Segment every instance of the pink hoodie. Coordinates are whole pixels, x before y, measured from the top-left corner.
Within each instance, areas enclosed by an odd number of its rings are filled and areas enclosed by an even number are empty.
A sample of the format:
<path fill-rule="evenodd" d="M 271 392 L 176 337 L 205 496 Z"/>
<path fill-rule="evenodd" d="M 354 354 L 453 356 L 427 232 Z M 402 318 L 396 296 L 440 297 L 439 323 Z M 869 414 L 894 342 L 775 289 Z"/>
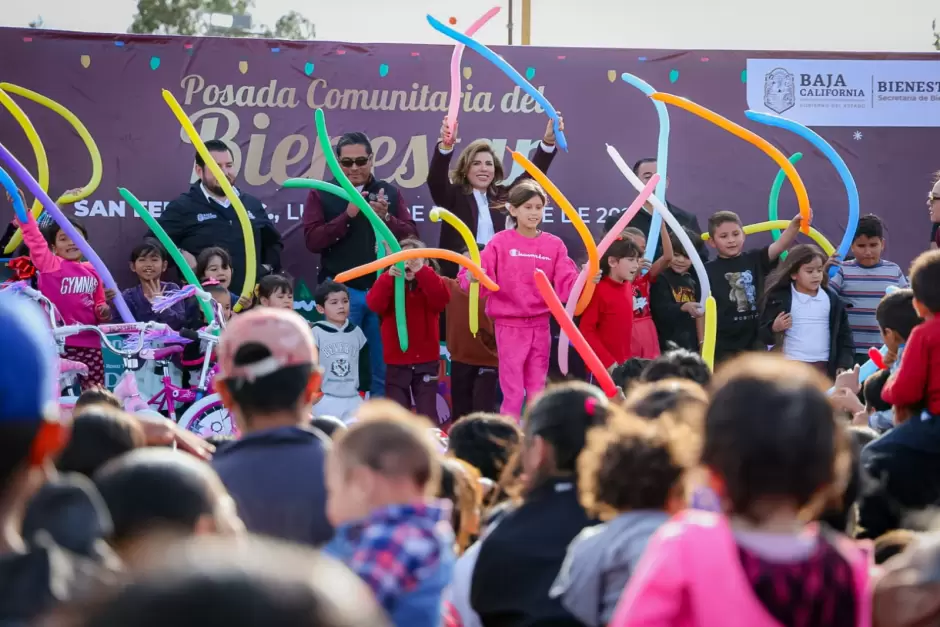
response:
<path fill-rule="evenodd" d="M 30 218 L 30 222 L 21 226 L 24 240 L 30 251 L 31 260 L 39 273 L 38 282 L 39 291 L 54 304 L 65 324 L 76 324 L 97 325 L 100 321 L 96 314 L 96 308 L 107 304 L 101 280 L 91 264 L 87 262 L 68 261 L 59 257 L 52 252 L 34 219 Z M 67 338 L 66 345 L 88 348 L 101 347 L 100 338 L 91 331 Z"/>
<path fill-rule="evenodd" d="M 767 611 L 754 593 L 741 564 L 736 543 L 727 519 L 722 515 L 688 509 L 660 528 L 651 539 L 616 608 L 608 627 L 781 627 Z M 855 578 L 857 627 L 870 627 L 872 611 L 871 605 L 870 554 L 843 536 L 836 536 L 835 546 L 848 562 Z"/>
<path fill-rule="evenodd" d="M 497 292 L 490 293 L 487 299 L 486 313 L 493 321 L 518 325 L 541 321 L 517 320 L 528 318 L 543 318 L 547 324 L 550 311 L 535 286 L 533 276 L 535 269 L 541 269 L 552 283 L 562 303 L 567 300 L 578 274 L 578 268 L 568 256 L 566 247 L 561 239 L 549 233 L 541 232 L 534 238 L 525 237 L 512 228 L 496 233 L 481 254 L 481 266 L 500 288 Z M 458 276 L 462 289 L 468 289 L 470 281 L 466 269 L 462 269 Z"/>

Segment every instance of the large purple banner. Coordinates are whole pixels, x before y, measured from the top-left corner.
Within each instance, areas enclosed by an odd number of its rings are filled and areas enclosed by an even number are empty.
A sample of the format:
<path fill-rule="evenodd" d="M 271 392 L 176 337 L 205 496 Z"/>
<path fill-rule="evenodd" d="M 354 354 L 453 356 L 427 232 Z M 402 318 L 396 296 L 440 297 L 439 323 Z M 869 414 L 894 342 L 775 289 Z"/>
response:
<path fill-rule="evenodd" d="M 365 131 L 374 141 L 377 175 L 400 186 L 428 244 L 437 244 L 437 227 L 426 219 L 432 203 L 425 184 L 429 160 L 448 101 L 450 46 L 273 42 L 261 40 L 120 36 L 0 29 L 1 79 L 38 91 L 70 108 L 85 123 L 101 149 L 105 174 L 98 190 L 73 210 L 90 231 L 90 240 L 123 285 L 130 281 L 126 255 L 147 229 L 117 194 L 118 185 L 131 189 L 155 215 L 190 184 L 194 152 L 161 97 L 164 87 L 176 95 L 203 138 L 221 138 L 234 145 L 239 187 L 263 200 L 285 238 L 287 271 L 312 282 L 318 259 L 304 249 L 301 224 L 304 192 L 279 187 L 287 177 L 324 177 L 325 164 L 315 137 L 313 109 L 324 107 L 330 132 Z M 628 162 L 655 154 L 658 125 L 653 103 L 618 78 L 622 72 L 633 72 L 660 90 L 685 96 L 760 133 L 788 155 L 801 150 L 806 156 L 798 165 L 816 215 L 816 226 L 836 245 L 847 221 L 847 198 L 835 169 L 803 140 L 789 133 L 746 122 L 748 59 L 821 59 L 838 75 L 840 63 L 857 60 L 923 63 L 936 57 L 737 52 L 504 47 L 497 51 L 532 80 L 564 115 L 571 152 L 558 156 L 550 174 L 597 234 L 606 216 L 629 205 L 636 195 L 605 154 L 605 142 L 616 146 Z M 930 227 L 924 201 L 931 173 L 940 167 L 938 128 L 815 126 L 844 158 L 858 183 L 863 213 L 875 212 L 886 220 L 889 244 L 886 255 L 904 266 L 927 245 Z M 668 200 L 697 214 L 704 226 L 706 216 L 723 208 L 739 212 L 747 223 L 766 220 L 768 191 L 779 168 L 770 159 L 748 144 L 688 113 L 672 109 Z M 508 147 L 527 153 L 542 135 L 547 117 L 502 74 L 470 50 L 463 58 L 464 91 L 460 130 L 464 141 L 489 138 L 506 162 Z M 80 140 L 60 117 L 30 102 L 19 101 L 38 129 L 50 158 L 52 197 L 88 181 L 91 166 Z M 0 115 L 0 140 L 31 169 L 36 165 L 23 132 L 4 111 Z M 554 208 L 546 213 L 546 228 L 565 238 L 575 258 L 584 253 L 572 226 Z M 781 198 L 781 218 L 796 214 L 795 196 L 787 185 Z"/>

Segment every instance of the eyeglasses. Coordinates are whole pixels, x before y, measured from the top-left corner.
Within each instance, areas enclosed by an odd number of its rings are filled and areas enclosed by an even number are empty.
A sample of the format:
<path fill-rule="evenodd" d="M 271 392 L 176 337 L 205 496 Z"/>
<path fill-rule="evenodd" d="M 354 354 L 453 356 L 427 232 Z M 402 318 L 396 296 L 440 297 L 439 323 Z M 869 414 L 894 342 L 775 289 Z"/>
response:
<path fill-rule="evenodd" d="M 340 165 L 346 168 L 350 168 L 354 165 L 359 167 L 363 167 L 367 165 L 371 159 L 371 155 L 367 157 L 347 158 L 343 158 L 339 160 Z"/>

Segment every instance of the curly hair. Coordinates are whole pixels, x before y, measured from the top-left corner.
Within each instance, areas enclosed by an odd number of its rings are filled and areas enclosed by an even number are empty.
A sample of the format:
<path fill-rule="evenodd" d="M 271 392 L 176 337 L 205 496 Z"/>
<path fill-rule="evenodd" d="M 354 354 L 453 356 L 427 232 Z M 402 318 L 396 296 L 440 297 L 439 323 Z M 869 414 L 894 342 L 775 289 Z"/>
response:
<path fill-rule="evenodd" d="M 604 426 L 592 429 L 588 434 L 586 445 L 578 460 L 579 493 L 582 506 L 590 513 L 604 519 L 609 519 L 622 512 L 645 509 L 664 510 L 672 497 L 681 495 L 684 476 L 694 463 L 693 441 L 688 430 L 668 419 L 652 422 L 631 414 L 615 409 Z"/>

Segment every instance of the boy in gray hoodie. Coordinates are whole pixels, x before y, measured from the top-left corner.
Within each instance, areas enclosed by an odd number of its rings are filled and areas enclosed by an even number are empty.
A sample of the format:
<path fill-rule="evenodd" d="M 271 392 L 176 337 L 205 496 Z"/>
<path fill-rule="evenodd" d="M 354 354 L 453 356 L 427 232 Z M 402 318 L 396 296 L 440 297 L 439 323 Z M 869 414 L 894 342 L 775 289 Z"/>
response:
<path fill-rule="evenodd" d="M 349 320 L 350 308 L 348 290 L 344 285 L 328 280 L 318 285 L 314 293 L 314 300 L 318 311 L 325 319 L 313 324 L 314 342 L 319 352 L 319 364 L 323 371 L 321 389 L 323 396 L 314 407 L 315 416 L 334 416 L 347 423 L 355 418 L 355 413 L 362 401 L 358 391 L 360 387 L 360 365 L 367 367 L 369 363 L 368 358 L 362 359 L 360 353 L 366 345 L 366 337 L 361 328 Z"/>

